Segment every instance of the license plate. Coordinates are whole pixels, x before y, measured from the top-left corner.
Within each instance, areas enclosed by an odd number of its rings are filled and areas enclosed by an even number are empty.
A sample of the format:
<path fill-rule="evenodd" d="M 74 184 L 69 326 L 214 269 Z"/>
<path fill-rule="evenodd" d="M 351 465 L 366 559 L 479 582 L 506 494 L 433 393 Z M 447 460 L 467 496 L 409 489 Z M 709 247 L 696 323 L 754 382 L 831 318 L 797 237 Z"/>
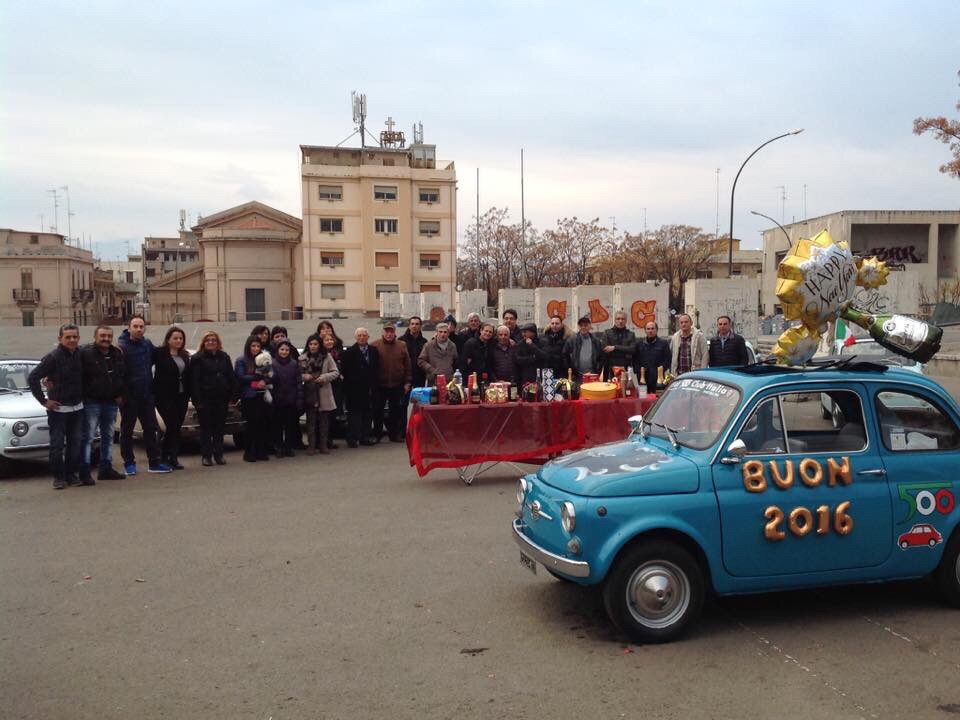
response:
<path fill-rule="evenodd" d="M 520 559 L 521 565 L 525 567 L 531 571 L 531 573 L 536 574 L 537 570 L 536 561 L 531 558 L 525 554 L 521 550 L 520 555 Z"/>

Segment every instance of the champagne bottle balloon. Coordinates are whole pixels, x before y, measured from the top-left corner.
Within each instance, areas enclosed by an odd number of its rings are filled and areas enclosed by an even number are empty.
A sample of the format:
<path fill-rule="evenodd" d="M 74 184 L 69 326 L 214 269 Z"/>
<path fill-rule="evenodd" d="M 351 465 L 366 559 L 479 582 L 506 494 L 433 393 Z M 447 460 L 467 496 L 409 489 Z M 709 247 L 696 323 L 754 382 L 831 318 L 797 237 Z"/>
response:
<path fill-rule="evenodd" d="M 921 363 L 927 363 L 939 349 L 943 332 L 938 326 L 905 316 L 888 314 L 873 314 L 860 311 L 854 308 L 846 308 L 841 312 L 841 317 L 864 328 L 877 343 L 895 353 Z"/>

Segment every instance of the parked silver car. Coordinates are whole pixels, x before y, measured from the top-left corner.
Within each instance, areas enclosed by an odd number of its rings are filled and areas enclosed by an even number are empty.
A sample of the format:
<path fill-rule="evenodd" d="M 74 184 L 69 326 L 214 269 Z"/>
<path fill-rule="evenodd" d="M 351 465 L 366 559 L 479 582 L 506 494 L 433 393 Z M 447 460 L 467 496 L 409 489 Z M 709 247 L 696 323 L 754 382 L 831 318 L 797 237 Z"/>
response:
<path fill-rule="evenodd" d="M 29 390 L 27 379 L 30 373 L 40 362 L 34 359 L 0 359 L 0 469 L 7 460 L 35 460 L 44 461 L 48 459 L 49 433 L 46 410 L 38 403 Z"/>

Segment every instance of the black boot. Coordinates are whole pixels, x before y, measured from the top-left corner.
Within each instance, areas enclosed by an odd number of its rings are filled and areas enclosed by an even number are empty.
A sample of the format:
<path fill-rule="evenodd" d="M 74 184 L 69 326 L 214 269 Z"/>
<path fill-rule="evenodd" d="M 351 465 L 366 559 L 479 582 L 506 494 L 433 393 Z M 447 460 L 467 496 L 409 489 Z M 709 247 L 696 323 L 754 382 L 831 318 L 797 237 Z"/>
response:
<path fill-rule="evenodd" d="M 204 456 L 202 459 L 202 465 L 206 467 L 214 466 L 213 465 L 213 460 L 208 456 Z"/>
<path fill-rule="evenodd" d="M 175 470 L 184 470 L 184 465 L 180 464 L 176 455 L 172 454 L 167 456 L 166 461 L 169 466 Z"/>
<path fill-rule="evenodd" d="M 226 460 L 222 454 L 219 454 L 214 456 L 214 461 L 217 465 L 221 465 L 221 466 L 226 464 Z"/>

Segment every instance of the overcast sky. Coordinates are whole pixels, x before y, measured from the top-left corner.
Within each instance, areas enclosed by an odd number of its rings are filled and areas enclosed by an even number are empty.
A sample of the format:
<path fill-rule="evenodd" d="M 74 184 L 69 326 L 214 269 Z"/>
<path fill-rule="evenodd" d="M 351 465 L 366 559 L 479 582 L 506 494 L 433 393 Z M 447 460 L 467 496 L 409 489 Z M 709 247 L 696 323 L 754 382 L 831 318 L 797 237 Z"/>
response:
<path fill-rule="evenodd" d="M 785 187 L 784 221 L 796 218 L 808 217 L 845 209 L 955 209 L 960 207 L 960 182 L 937 172 L 949 156 L 946 146 L 911 133 L 917 115 L 957 115 L 960 3 L 943 1 L 771 2 L 357 2 L 48 2 L 36 0 L 0 4 L 0 228 L 33 229 L 54 224 L 51 188 L 69 185 L 73 235 L 91 236 L 105 259 L 138 248 L 145 235 L 175 235 L 179 208 L 206 215 L 255 199 L 300 217 L 299 144 L 335 145 L 352 132 L 350 90 L 367 94 L 370 129 L 378 133 L 389 114 L 406 133 L 419 120 L 440 158 L 456 161 L 459 188 L 458 225 L 461 238 L 475 213 L 476 171 L 479 166 L 481 212 L 495 204 L 520 217 L 520 147 L 525 149 L 526 216 L 541 230 L 573 214 L 633 232 L 670 223 L 694 224 L 712 232 L 717 224 L 717 167 L 721 233 L 729 226 L 730 185 L 741 162 L 760 142 L 799 126 L 806 132 L 765 147 L 743 171 L 736 191 L 735 235 L 754 248 L 767 221 L 749 215 L 750 209 L 781 219 L 781 189 Z M 59 212 L 59 230 L 67 231 L 65 206 Z"/>

